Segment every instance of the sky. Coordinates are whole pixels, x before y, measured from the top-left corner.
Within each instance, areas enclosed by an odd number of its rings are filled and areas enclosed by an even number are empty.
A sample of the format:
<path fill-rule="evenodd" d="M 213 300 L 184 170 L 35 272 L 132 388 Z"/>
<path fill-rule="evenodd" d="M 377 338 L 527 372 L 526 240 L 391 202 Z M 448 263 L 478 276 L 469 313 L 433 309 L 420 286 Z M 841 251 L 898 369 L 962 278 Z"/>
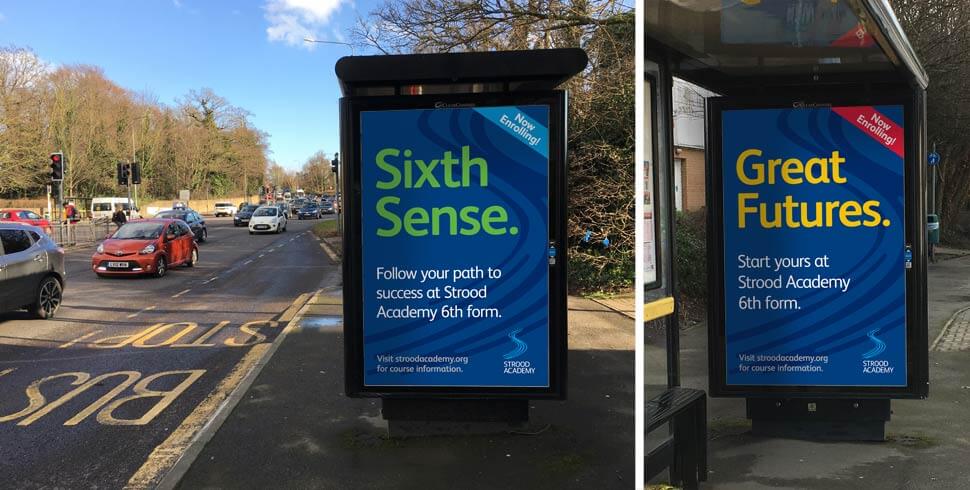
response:
<path fill-rule="evenodd" d="M 271 159 L 289 169 L 298 169 L 314 152 L 323 150 L 328 157 L 339 150 L 338 100 L 341 93 L 332 67 L 340 57 L 352 54 L 350 46 L 306 43 L 302 38 L 349 42 L 349 31 L 359 16 L 364 16 L 381 2 L 373 0 L 0 0 L 0 46 L 30 47 L 43 60 L 52 64 L 87 64 L 101 67 L 108 78 L 126 89 L 153 94 L 160 103 L 173 105 L 191 90 L 208 87 L 234 105 L 251 112 L 253 125 L 270 134 Z M 372 54 L 358 48 L 357 54 Z"/>

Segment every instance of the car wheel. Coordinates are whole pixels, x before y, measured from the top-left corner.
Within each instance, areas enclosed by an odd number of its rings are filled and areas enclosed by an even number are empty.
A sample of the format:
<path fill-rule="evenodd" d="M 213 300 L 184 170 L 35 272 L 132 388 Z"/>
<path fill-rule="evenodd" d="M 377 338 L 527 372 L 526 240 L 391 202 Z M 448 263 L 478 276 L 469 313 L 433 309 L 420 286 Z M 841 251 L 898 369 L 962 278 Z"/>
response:
<path fill-rule="evenodd" d="M 36 317 L 40 319 L 48 319 L 53 318 L 61 303 L 63 291 L 60 282 L 51 275 L 42 279 L 35 297 L 37 301 L 29 307 L 31 313 Z"/>
<path fill-rule="evenodd" d="M 201 243 L 206 241 L 207 239 L 207 229 L 202 229 L 201 237 L 199 241 Z"/>
<path fill-rule="evenodd" d="M 190 258 L 186 265 L 188 266 L 186 267 L 194 267 L 198 260 L 198 251 L 195 249 L 193 249 L 190 255 Z"/>
<path fill-rule="evenodd" d="M 251 235 L 255 234 L 254 233 L 254 231 L 250 230 L 249 233 Z"/>
<path fill-rule="evenodd" d="M 164 277 L 167 271 L 167 263 L 165 258 L 160 256 L 156 262 L 155 277 L 159 278 Z"/>

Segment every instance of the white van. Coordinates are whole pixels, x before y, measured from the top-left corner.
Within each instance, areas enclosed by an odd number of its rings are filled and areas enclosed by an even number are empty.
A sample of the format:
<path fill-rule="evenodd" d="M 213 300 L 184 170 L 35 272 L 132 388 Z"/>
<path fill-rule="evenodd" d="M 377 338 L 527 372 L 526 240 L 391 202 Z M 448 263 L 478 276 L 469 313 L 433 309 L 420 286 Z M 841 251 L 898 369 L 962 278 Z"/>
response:
<path fill-rule="evenodd" d="M 121 205 L 123 210 L 128 214 L 130 219 L 135 219 L 140 218 L 137 208 L 134 209 L 128 198 L 122 197 L 94 197 L 91 202 L 91 206 L 90 210 L 92 219 L 110 219 L 114 213 L 116 205 Z"/>

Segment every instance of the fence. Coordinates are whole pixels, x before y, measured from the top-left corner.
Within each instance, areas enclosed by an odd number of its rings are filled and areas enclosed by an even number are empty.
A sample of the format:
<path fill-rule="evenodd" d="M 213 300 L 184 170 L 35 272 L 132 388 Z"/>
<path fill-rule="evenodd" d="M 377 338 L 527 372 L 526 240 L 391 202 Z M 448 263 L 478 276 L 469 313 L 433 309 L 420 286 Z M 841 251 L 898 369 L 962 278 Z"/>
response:
<path fill-rule="evenodd" d="M 51 224 L 50 237 L 60 246 L 77 246 L 94 244 L 101 241 L 109 234 L 115 231 L 116 226 L 107 220 L 92 221 L 80 222 L 68 225 L 64 224 Z"/>

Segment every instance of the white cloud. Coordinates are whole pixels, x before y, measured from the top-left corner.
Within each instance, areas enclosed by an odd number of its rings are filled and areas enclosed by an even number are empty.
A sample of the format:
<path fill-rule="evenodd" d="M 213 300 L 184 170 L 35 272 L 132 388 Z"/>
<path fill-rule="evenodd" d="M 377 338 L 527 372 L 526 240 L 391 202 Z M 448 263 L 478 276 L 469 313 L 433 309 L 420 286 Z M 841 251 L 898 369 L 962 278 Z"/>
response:
<path fill-rule="evenodd" d="M 181 8 L 182 6 L 182 1 L 180 0 L 172 0 L 175 7 L 177 8 Z"/>
<path fill-rule="evenodd" d="M 265 17 L 269 24 L 266 31 L 269 41 L 277 41 L 296 46 L 302 46 L 308 49 L 313 49 L 315 44 L 303 42 L 306 37 L 316 37 L 317 33 L 325 26 L 335 11 L 343 4 L 346 0 L 267 0 L 264 6 Z"/>
<path fill-rule="evenodd" d="M 0 13 L 0 22 L 2 22 L 6 19 L 4 15 L 2 14 L 4 13 Z"/>

